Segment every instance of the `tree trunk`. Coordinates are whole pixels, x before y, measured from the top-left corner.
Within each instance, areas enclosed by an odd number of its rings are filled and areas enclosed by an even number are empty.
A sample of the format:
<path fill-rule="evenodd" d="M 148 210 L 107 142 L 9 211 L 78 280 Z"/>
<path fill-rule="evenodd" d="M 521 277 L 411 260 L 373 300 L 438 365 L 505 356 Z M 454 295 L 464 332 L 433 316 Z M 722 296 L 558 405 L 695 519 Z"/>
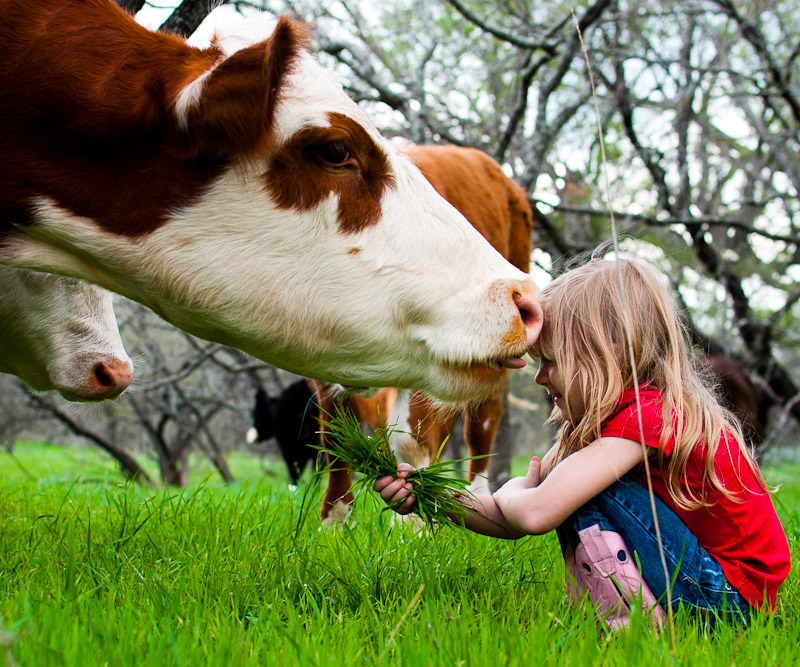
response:
<path fill-rule="evenodd" d="M 160 472 L 162 481 L 169 486 L 181 487 L 185 487 L 188 482 L 188 456 L 189 448 L 188 445 L 174 452 L 169 456 L 160 456 L 159 459 Z"/>

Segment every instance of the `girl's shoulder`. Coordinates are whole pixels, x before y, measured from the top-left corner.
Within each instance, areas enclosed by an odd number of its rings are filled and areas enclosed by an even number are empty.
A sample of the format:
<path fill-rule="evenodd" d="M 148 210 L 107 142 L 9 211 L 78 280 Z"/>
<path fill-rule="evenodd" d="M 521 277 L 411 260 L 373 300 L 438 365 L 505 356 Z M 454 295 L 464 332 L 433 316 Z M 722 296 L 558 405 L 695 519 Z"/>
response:
<path fill-rule="evenodd" d="M 661 436 L 663 420 L 661 393 L 655 389 L 647 387 L 639 389 L 638 396 L 634 389 L 626 390 L 621 396 L 615 411 L 603 424 L 601 428 L 601 437 L 619 437 L 639 442 L 644 438 L 645 444 L 657 447 Z"/>
<path fill-rule="evenodd" d="M 638 393 L 638 400 L 644 408 L 660 407 L 663 401 L 662 393 L 649 383 L 640 387 Z M 617 407 L 618 411 L 624 410 L 637 405 L 637 392 L 633 387 L 624 391 L 621 395 Z"/>

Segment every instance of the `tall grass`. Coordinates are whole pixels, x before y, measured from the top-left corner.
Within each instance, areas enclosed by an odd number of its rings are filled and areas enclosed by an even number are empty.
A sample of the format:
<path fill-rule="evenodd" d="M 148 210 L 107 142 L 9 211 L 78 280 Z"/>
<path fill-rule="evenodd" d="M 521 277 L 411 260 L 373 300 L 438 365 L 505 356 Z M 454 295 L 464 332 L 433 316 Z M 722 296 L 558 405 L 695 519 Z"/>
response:
<path fill-rule="evenodd" d="M 553 536 L 504 542 L 457 530 L 417 533 L 412 525 L 394 522 L 366 492 L 359 497 L 349 523 L 340 529 L 322 530 L 317 517 L 322 489 L 310 481 L 291 494 L 281 476 L 265 477 L 254 462 L 255 480 L 225 488 L 212 477 L 183 491 L 147 490 L 119 482 L 112 472 L 98 467 L 88 477 L 78 468 L 39 474 L 40 461 L 17 454 L 30 475 L 0 454 L 0 664 L 41 665 L 526 665 L 673 664 L 677 665 L 790 664 L 800 645 L 800 597 L 796 566 L 780 597 L 779 614 L 758 619 L 746 633 L 723 628 L 713 637 L 682 617 L 677 618 L 678 644 L 673 654 L 667 637 L 650 634 L 641 618 L 635 617 L 630 631 L 604 638 L 598 634 L 590 608 L 573 609 L 565 603 L 562 560 Z M 784 464 L 770 479 L 785 482 L 779 498 L 794 554 L 798 552 L 800 485 L 797 467 Z M 48 447 L 47 461 L 53 462 L 59 451 Z"/>

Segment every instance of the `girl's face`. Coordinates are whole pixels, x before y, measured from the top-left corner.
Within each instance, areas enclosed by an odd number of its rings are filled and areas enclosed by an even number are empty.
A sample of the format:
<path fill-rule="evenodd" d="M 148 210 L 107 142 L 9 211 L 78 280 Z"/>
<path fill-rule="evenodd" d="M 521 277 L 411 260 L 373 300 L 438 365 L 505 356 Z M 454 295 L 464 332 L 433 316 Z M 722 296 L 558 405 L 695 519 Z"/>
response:
<path fill-rule="evenodd" d="M 576 423 L 582 418 L 586 410 L 584 399 L 576 385 L 566 390 L 555 361 L 544 357 L 540 357 L 540 365 L 534 380 L 546 389 L 556 405 L 559 409 L 564 420 Z M 567 401 L 566 396 L 568 396 L 570 410 L 567 409 Z"/>

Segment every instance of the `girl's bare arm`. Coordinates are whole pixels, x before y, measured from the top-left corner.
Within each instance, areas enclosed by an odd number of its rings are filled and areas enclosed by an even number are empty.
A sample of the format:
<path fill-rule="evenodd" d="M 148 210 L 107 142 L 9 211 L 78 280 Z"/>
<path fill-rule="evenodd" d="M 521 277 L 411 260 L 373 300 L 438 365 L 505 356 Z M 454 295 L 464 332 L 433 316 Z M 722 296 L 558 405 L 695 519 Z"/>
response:
<path fill-rule="evenodd" d="M 558 527 L 567 517 L 643 461 L 644 453 L 641 444 L 622 438 L 602 438 L 558 463 L 540 484 L 533 486 L 525 485 L 522 478 L 512 479 L 493 495 L 496 505 L 504 518 L 512 528 L 524 534 L 543 534 Z"/>

